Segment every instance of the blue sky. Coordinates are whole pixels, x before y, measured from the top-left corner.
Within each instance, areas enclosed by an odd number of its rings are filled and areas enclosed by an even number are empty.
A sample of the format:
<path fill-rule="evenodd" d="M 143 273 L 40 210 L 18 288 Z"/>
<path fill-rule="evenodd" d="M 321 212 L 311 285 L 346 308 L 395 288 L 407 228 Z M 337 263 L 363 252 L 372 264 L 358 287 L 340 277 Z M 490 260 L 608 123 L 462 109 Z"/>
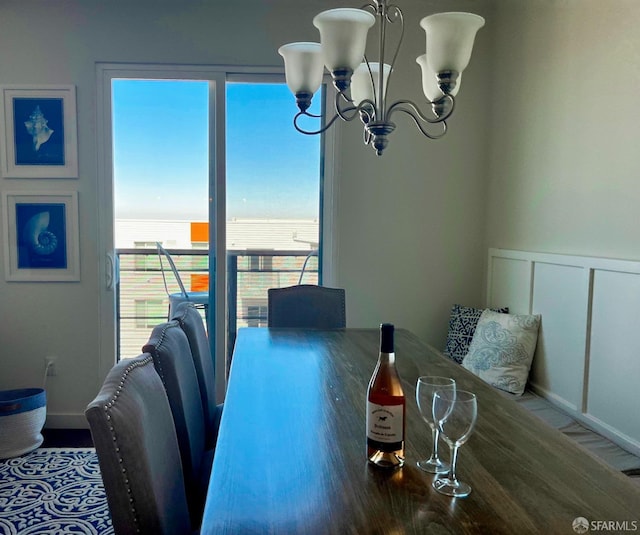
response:
<path fill-rule="evenodd" d="M 134 218 L 206 220 L 208 192 L 208 82 L 182 81 L 117 80 L 113 85 L 113 99 L 115 208 L 116 218 Z M 292 119 L 297 110 L 294 98 L 285 84 L 227 84 L 227 217 L 318 218 L 320 136 L 305 136 L 294 129 Z M 315 114 L 320 109 L 319 94 L 314 100 Z"/>

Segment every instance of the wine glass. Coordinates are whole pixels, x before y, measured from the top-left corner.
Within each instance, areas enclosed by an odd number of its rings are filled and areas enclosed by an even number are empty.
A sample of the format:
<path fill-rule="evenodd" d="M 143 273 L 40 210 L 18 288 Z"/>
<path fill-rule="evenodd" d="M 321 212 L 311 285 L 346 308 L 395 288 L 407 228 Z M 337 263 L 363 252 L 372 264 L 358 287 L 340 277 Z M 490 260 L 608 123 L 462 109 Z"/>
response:
<path fill-rule="evenodd" d="M 449 471 L 449 465 L 441 460 L 438 456 L 438 448 L 439 430 L 433 418 L 433 400 L 435 392 L 441 390 L 451 390 L 455 391 L 455 381 L 451 378 L 435 376 L 423 376 L 418 378 L 416 390 L 416 399 L 420 414 L 424 420 L 430 427 L 432 431 L 433 446 L 431 456 L 427 459 L 418 461 L 417 466 L 424 471 L 431 473 L 443 473 Z"/>
<path fill-rule="evenodd" d="M 467 441 L 473 430 L 477 419 L 477 400 L 475 394 L 461 390 L 439 390 L 434 394 L 433 407 L 433 416 L 440 433 L 451 449 L 451 462 L 448 474 L 435 480 L 432 485 L 435 490 L 445 495 L 457 497 L 464 497 L 470 494 L 472 487 L 456 478 L 456 465 L 459 447 Z"/>

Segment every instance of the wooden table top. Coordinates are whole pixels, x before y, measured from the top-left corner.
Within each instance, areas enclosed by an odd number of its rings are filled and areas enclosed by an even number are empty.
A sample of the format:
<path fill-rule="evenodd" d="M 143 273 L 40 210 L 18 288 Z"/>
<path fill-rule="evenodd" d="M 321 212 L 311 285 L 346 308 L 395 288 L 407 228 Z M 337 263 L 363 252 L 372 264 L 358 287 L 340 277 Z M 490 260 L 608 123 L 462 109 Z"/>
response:
<path fill-rule="evenodd" d="M 529 533 L 572 535 L 572 522 L 579 516 L 591 521 L 613 521 L 640 530 L 640 490 L 622 474 L 616 472 L 512 401 L 404 330 L 396 329 L 396 360 L 407 402 L 406 417 L 406 466 L 393 472 L 368 465 L 366 458 L 365 410 L 366 390 L 378 356 L 379 332 L 373 328 L 323 331 L 242 328 L 237 339 L 201 531 L 205 534 L 411 534 L 416 533 L 455 534 L 478 533 L 518 535 Z M 420 375 L 441 375 L 456 378 L 459 388 L 474 391 L 478 398 L 478 421 L 473 435 L 459 450 L 457 476 L 474 488 L 468 498 L 452 498 L 439 494 L 431 486 L 434 476 L 417 469 L 415 461 L 427 457 L 431 447 L 431 431 L 420 417 L 415 401 L 415 384 Z M 448 446 L 441 444 L 442 457 L 448 459 Z"/>

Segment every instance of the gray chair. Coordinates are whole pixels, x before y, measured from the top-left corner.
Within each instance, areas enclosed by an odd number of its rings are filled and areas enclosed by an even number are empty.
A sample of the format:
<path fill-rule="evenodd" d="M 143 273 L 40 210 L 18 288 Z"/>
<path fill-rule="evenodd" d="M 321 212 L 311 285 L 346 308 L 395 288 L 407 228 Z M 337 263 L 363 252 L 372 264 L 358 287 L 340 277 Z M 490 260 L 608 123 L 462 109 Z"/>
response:
<path fill-rule="evenodd" d="M 87 407 L 85 414 L 89 424 L 99 463 L 115 534 L 172 535 L 186 534 L 192 532 L 177 438 L 167 397 L 150 355 L 144 354 L 135 358 L 119 361 L 108 374 L 98 395 Z"/>
<path fill-rule="evenodd" d="M 197 377 L 187 337 L 176 321 L 158 324 L 153 330 L 147 344 L 143 346 L 143 352 L 152 355 L 155 368 L 165 387 L 175 426 L 182 463 L 187 499 L 193 525 L 201 520 L 213 458 L 213 450 L 207 450 L 205 446 L 205 433 L 204 418 Z"/>
<path fill-rule="evenodd" d="M 211 354 L 208 336 L 201 315 L 192 303 L 185 302 L 180 304 L 174 309 L 170 320 L 177 321 L 187 337 L 196 370 L 201 398 L 203 407 L 205 427 L 205 442 L 208 449 L 215 447 L 223 404 L 216 405 L 215 378 L 215 365 Z"/>
<path fill-rule="evenodd" d="M 340 288 L 334 288 L 312 285 L 296 285 L 282 288 L 272 288 L 268 290 L 268 326 L 280 328 L 304 328 L 337 329 L 346 327 L 346 317 L 345 290 Z"/>

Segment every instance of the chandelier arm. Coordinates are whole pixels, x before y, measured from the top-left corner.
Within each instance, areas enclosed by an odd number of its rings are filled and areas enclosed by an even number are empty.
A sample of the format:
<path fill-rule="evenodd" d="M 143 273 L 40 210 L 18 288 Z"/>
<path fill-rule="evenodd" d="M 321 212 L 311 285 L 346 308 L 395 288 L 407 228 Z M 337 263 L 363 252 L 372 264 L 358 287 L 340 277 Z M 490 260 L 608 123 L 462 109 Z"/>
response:
<path fill-rule="evenodd" d="M 375 118 L 375 105 L 371 100 L 367 99 L 363 100 L 356 106 L 353 105 L 353 100 L 347 97 L 341 91 L 336 95 L 335 104 L 335 110 L 337 115 L 344 121 L 351 121 L 359 115 L 364 114 L 370 119 Z M 339 98 L 341 94 L 347 102 L 351 103 L 351 105 L 344 108 L 340 108 L 339 103 Z M 373 114 L 370 113 L 369 108 L 373 107 Z M 351 112 L 354 112 L 350 115 L 346 115 Z"/>
<path fill-rule="evenodd" d="M 365 145 L 369 145 L 371 142 L 373 136 L 372 135 L 365 127 L 363 130 L 363 142 Z"/>
<path fill-rule="evenodd" d="M 334 103 L 337 109 L 338 105 L 338 101 L 342 98 L 346 103 L 353 104 L 354 102 L 352 98 L 348 95 L 346 91 L 337 91 Z"/>
<path fill-rule="evenodd" d="M 323 116 L 313 114 L 307 111 L 299 111 L 294 117 L 293 124 L 297 131 L 304 134 L 311 135 L 319 134 L 324 132 L 334 124 L 339 118 L 347 122 L 353 121 L 356 117 L 361 117 L 362 121 L 366 124 L 370 121 L 375 118 L 375 107 L 373 115 L 369 109 L 374 105 L 370 100 L 366 99 L 361 102 L 358 106 L 351 105 L 341 109 L 339 105 L 340 92 L 336 96 L 335 104 L 336 112 L 332 118 L 319 130 L 311 131 L 306 130 L 298 125 L 298 120 L 302 117 L 320 118 Z M 349 102 L 354 102 L 349 99 L 346 100 Z"/>
<path fill-rule="evenodd" d="M 375 119 L 377 117 L 382 117 L 384 114 L 383 106 L 379 105 L 380 99 L 379 101 L 380 96 L 374 91 L 372 91 L 373 97 L 373 101 L 369 99 L 363 100 L 360 104 L 361 107 L 364 103 L 368 103 L 372 109 L 372 113 L 369 113 L 369 110 L 362 109 L 362 113 L 366 113 L 369 120 Z M 377 87 L 374 81 L 374 76 L 368 59 L 365 53 L 364 60 L 367 68 L 372 89 L 373 88 L 382 86 L 378 83 Z M 369 122 L 363 120 L 363 123 Z M 379 64 L 379 70 L 381 68 Z M 367 141 L 366 144 L 370 144 Z"/>
<path fill-rule="evenodd" d="M 411 117 L 417 127 L 425 137 L 434 140 L 443 137 L 447 131 L 447 124 L 445 120 L 434 121 L 430 120 L 426 121 L 424 117 L 415 106 L 411 108 L 407 108 L 398 106 L 393 110 L 403 112 Z M 442 132 L 438 134 L 434 134 L 427 131 L 423 126 L 422 122 L 426 122 L 430 124 L 439 123 L 442 125 Z"/>
<path fill-rule="evenodd" d="M 321 129 L 313 131 L 309 131 L 304 129 L 298 125 L 298 119 L 302 116 L 317 118 L 319 117 L 306 112 L 300 111 L 294 117 L 293 123 L 296 130 L 302 134 L 311 135 L 321 134 L 330 128 L 333 124 L 340 116 L 336 113 Z"/>
<path fill-rule="evenodd" d="M 378 90 L 377 102 L 380 110 L 379 119 L 383 121 L 385 120 L 386 111 L 385 96 L 385 84 L 383 84 L 384 79 L 385 49 L 386 39 L 387 9 L 386 2 L 379 2 L 379 24 L 378 61 L 379 61 L 377 77 L 378 77 L 378 84 L 372 86 L 375 90 L 376 86 Z M 386 82 L 388 82 L 389 76 L 387 76 Z"/>
<path fill-rule="evenodd" d="M 373 120 L 375 120 L 376 115 L 376 111 L 372 104 L 370 100 L 366 99 L 358 106 L 357 110 L 361 120 L 363 124 L 367 124 Z"/>
<path fill-rule="evenodd" d="M 400 100 L 395 102 L 388 108 L 386 116 L 389 121 L 391 116 L 396 111 L 403 111 L 408 114 L 407 109 L 402 106 L 407 105 L 412 109 L 411 114 L 418 117 L 420 121 L 432 124 L 440 123 L 446 121 L 453 113 L 455 106 L 455 100 L 453 96 L 449 95 L 444 95 L 442 99 L 448 99 L 450 103 L 450 107 L 447 112 L 440 116 L 436 116 L 435 118 L 430 118 L 423 114 L 416 104 L 409 100 Z"/>
<path fill-rule="evenodd" d="M 366 64 L 369 77 L 369 79 L 372 88 L 376 87 L 374 83 L 373 73 L 371 69 L 370 63 L 368 59 L 366 54 L 365 54 L 363 60 L 364 58 L 364 63 Z M 373 103 L 374 109 L 375 109 L 377 101 L 377 96 L 375 91 L 372 91 L 374 100 Z"/>
<path fill-rule="evenodd" d="M 302 114 L 309 117 L 316 118 L 321 118 L 324 116 L 321 114 L 314 114 L 310 112 L 307 110 L 303 111 L 305 112 L 299 112 L 298 115 L 300 115 Z"/>
<path fill-rule="evenodd" d="M 399 20 L 400 24 L 400 34 L 397 43 L 390 65 L 390 70 L 385 82 L 384 94 L 380 89 L 381 98 L 387 98 L 382 95 L 389 95 L 388 91 L 389 85 L 404 37 L 405 26 L 403 13 L 399 6 L 392 4 L 388 4 L 383 14 L 383 19 L 380 24 L 384 27 L 383 21 L 392 24 Z M 380 57 L 383 58 L 384 53 L 384 43 L 383 39 L 386 40 L 386 28 L 381 32 Z M 380 107 L 382 111 L 382 115 L 381 120 L 388 121 L 389 117 L 386 108 L 386 102 L 383 101 Z M 379 87 L 382 87 L 382 72 L 379 81 Z M 383 59 L 379 61 L 384 64 Z"/>

